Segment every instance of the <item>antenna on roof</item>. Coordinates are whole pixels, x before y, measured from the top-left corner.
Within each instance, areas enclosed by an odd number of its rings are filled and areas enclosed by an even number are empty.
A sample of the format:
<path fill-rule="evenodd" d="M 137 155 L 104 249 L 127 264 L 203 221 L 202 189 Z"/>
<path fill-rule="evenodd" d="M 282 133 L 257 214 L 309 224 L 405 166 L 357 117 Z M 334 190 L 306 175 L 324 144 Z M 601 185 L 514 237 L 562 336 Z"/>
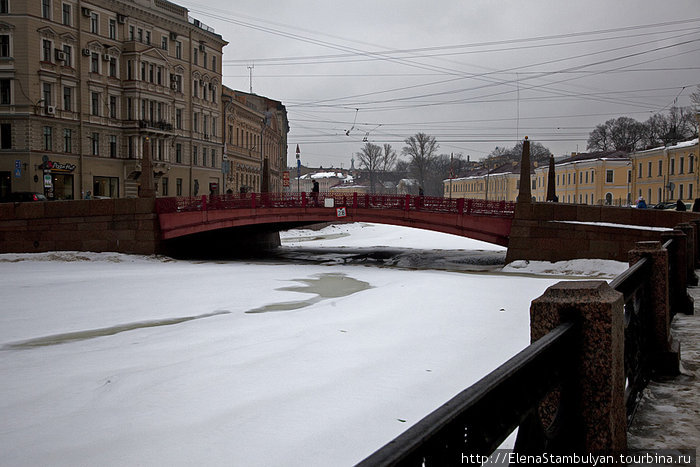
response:
<path fill-rule="evenodd" d="M 252 64 L 248 66 L 247 67 L 249 71 L 249 86 L 250 94 L 253 94 L 252 81 L 252 73 L 254 68 L 254 64 Z"/>

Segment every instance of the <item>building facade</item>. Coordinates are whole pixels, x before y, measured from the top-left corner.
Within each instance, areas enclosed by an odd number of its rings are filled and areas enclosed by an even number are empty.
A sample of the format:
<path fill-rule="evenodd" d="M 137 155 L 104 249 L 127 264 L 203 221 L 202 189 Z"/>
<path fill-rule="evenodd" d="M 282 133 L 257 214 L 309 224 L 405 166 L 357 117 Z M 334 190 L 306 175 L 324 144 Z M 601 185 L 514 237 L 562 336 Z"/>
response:
<path fill-rule="evenodd" d="M 0 140 L 0 178 L 3 192 L 18 191 L 45 192 L 50 199 L 75 199 L 89 197 L 138 197 L 144 147 L 150 147 L 157 194 L 163 196 L 209 194 L 219 192 L 222 180 L 223 145 L 221 92 L 222 88 L 222 50 L 227 42 L 212 29 L 189 16 L 187 9 L 164 0 L 92 0 L 88 1 L 54 0 L 20 1 L 0 0 Z"/>
<path fill-rule="evenodd" d="M 644 197 L 648 205 L 680 200 L 691 203 L 698 196 L 698 187 L 700 183 L 700 172 L 697 166 L 700 155 L 698 147 L 698 138 L 669 146 L 636 152 L 629 155 L 633 167 L 632 176 L 634 188 L 633 194 L 634 198 Z"/>
<path fill-rule="evenodd" d="M 266 192 L 283 192 L 283 173 L 286 169 L 288 121 L 286 109 L 281 102 L 257 95 L 234 90 L 224 86 L 222 98 L 223 102 L 224 124 L 222 131 L 226 136 L 224 150 L 224 174 L 226 191 L 239 192 L 259 191 Z"/>

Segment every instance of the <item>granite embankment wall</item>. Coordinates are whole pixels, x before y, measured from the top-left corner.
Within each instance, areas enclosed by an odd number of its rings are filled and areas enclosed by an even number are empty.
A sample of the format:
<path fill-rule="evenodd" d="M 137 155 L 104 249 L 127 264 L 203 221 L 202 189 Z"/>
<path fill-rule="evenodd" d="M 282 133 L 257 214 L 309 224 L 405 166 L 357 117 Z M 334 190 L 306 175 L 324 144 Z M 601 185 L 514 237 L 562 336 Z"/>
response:
<path fill-rule="evenodd" d="M 599 206 L 593 206 L 550 203 L 518 203 L 510 234 L 506 262 L 521 260 L 558 261 L 581 258 L 608 259 L 627 262 L 630 250 L 640 241 L 660 241 L 663 231 L 650 229 L 651 227 L 672 229 L 679 224 L 700 221 L 700 213 Z"/>
<path fill-rule="evenodd" d="M 135 254 L 153 254 L 162 252 L 158 217 L 155 211 L 155 199 L 111 199 L 13 203 L 0 203 L 0 253 L 31 252 L 40 252 L 64 250 L 103 252 L 108 251 Z"/>

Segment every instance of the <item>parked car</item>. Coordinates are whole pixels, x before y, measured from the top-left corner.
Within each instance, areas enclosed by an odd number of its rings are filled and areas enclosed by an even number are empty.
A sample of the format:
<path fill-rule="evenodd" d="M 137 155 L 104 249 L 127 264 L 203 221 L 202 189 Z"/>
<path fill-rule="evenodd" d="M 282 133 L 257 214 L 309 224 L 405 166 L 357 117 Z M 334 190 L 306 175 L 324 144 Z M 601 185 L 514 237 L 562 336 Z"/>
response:
<path fill-rule="evenodd" d="M 2 199 L 2 202 L 21 202 L 44 201 L 48 201 L 44 194 L 40 193 L 32 192 L 13 192 L 6 197 Z"/>

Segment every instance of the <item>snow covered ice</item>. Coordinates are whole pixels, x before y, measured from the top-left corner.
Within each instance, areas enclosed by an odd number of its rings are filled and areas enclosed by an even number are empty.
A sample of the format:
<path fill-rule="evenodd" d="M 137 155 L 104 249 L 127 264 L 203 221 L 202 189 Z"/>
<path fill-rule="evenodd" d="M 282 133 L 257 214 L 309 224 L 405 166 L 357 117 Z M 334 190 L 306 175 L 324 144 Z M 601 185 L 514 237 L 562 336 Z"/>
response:
<path fill-rule="evenodd" d="M 0 255 L 2 310 L 0 317 L 0 464 L 16 466 L 53 465 L 172 465 L 319 466 L 355 464 L 466 387 L 478 380 L 529 343 L 529 303 L 565 273 L 610 278 L 626 267 L 620 263 L 606 262 L 580 267 L 518 263 L 505 268 L 516 273 L 479 274 L 428 269 L 413 270 L 337 264 L 295 264 L 255 262 L 196 262 L 105 253 L 58 252 L 34 255 Z M 282 234 L 285 248 L 358 248 L 376 246 L 425 249 L 503 252 L 503 248 L 459 237 L 411 229 L 367 224 L 352 224 L 315 231 L 298 230 Z M 553 277 L 533 275 L 546 269 Z M 333 294 L 322 287 L 332 281 Z"/>

